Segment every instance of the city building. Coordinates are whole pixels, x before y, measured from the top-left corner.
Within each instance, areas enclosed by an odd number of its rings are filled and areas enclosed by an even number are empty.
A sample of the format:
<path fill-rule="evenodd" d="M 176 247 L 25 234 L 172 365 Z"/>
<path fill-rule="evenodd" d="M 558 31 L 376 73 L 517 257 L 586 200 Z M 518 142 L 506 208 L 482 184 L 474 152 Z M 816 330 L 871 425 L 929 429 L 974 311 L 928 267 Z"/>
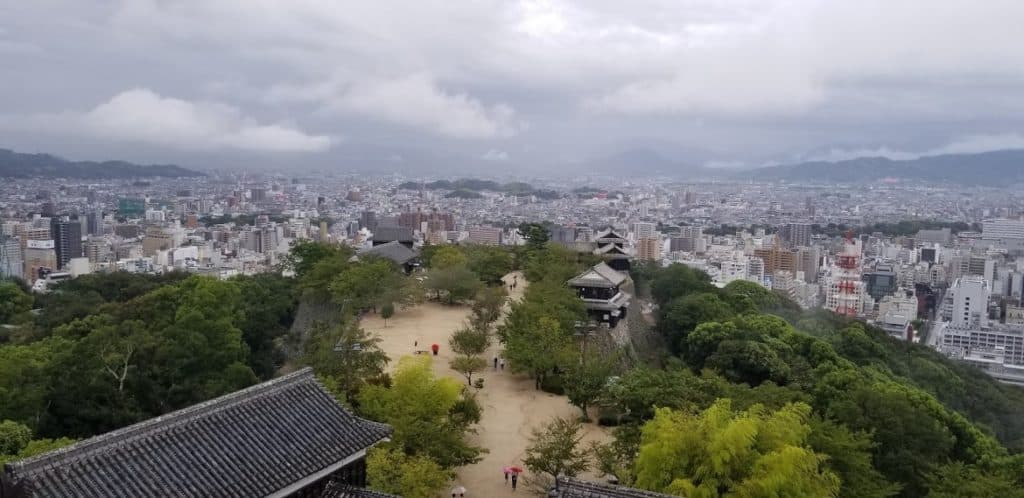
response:
<path fill-rule="evenodd" d="M 468 241 L 475 244 L 494 245 L 500 245 L 502 242 L 502 228 L 483 226 L 477 226 L 469 229 Z"/>
<path fill-rule="evenodd" d="M 73 258 L 81 257 L 83 254 L 82 239 L 82 227 L 80 221 L 65 216 L 51 219 L 50 228 L 50 232 L 54 245 L 54 249 L 56 256 L 58 269 L 64 269 L 69 261 Z"/>
<path fill-rule="evenodd" d="M 873 270 L 862 273 L 862 279 L 865 283 L 865 290 L 876 302 L 880 301 L 883 297 L 893 294 L 896 290 L 898 286 L 897 277 L 892 265 L 877 264 Z"/>
<path fill-rule="evenodd" d="M 170 249 L 175 246 L 173 233 L 161 227 L 151 227 L 147 229 L 146 234 L 143 238 L 142 243 L 142 251 L 145 256 L 151 256 L 155 255 L 157 251 Z"/>
<path fill-rule="evenodd" d="M 648 261 L 659 261 L 661 257 L 662 240 L 656 236 L 654 237 L 647 237 L 638 239 L 636 246 L 636 255 L 639 260 Z"/>
<path fill-rule="evenodd" d="M 136 198 L 120 198 L 118 201 L 118 216 L 128 219 L 139 218 L 144 216 L 146 209 L 146 203 L 144 199 Z"/>
<path fill-rule="evenodd" d="M 786 242 L 791 247 L 805 247 L 811 245 L 812 237 L 813 233 L 811 224 L 807 223 L 790 223 L 780 227 L 778 234 L 780 238 Z"/>
<path fill-rule="evenodd" d="M 1024 253 L 1024 221 L 1009 219 L 993 219 L 983 221 L 982 226 L 982 233 L 981 237 L 983 241 L 990 243 L 1006 250 L 1013 254 L 1020 254 Z"/>
<path fill-rule="evenodd" d="M 963 328 L 980 326 L 988 319 L 988 304 L 991 290 L 987 281 L 981 278 L 975 278 L 963 277 L 955 281 L 949 292 L 952 297 L 951 321 L 954 326 Z"/>
<path fill-rule="evenodd" d="M 918 300 L 912 291 L 904 291 L 882 297 L 878 304 L 878 316 L 876 324 L 890 335 L 898 339 L 910 341 L 914 341 L 912 323 L 917 317 L 919 305 Z"/>

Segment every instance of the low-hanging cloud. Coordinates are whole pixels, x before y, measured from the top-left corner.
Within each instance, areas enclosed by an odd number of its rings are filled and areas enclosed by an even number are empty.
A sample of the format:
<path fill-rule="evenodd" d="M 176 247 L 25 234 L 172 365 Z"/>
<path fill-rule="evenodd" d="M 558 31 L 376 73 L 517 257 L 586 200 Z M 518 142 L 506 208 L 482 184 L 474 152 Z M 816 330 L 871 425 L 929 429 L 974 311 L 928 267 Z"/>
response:
<path fill-rule="evenodd" d="M 66 111 L 58 113 L 42 113 L 4 121 L 17 121 L 37 130 L 92 136 L 106 140 L 144 143 L 190 150 L 219 149 L 223 148 L 275 152 L 313 152 L 327 150 L 334 142 L 330 136 L 309 134 L 287 124 L 261 124 L 235 107 L 215 102 L 196 102 L 161 96 L 149 89 L 135 88 L 120 93 L 87 111 Z"/>
<path fill-rule="evenodd" d="M 306 85 L 282 85 L 273 87 L 264 98 L 270 102 L 304 101 L 322 105 L 324 110 L 346 114 L 353 114 L 376 120 L 407 126 L 457 139 L 489 139 L 513 136 L 526 126 L 517 116 L 513 108 L 503 103 L 487 104 L 465 93 L 445 91 L 427 74 L 413 74 L 405 77 L 354 81 L 337 79 Z"/>

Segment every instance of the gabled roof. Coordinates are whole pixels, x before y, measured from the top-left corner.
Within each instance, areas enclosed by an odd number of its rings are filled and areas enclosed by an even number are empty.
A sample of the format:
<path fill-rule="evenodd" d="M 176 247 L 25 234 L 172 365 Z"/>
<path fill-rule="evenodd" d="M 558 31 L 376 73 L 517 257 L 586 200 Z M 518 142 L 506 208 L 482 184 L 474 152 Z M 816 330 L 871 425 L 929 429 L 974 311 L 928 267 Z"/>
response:
<path fill-rule="evenodd" d="M 594 254 L 598 254 L 602 255 L 607 254 L 616 254 L 627 255 L 624 249 L 614 244 L 605 244 L 607 245 L 602 245 L 595 249 Z"/>
<path fill-rule="evenodd" d="M 397 496 L 367 489 L 344 484 L 339 484 L 331 480 L 319 498 L 402 498 Z"/>
<path fill-rule="evenodd" d="M 600 242 L 604 239 L 626 241 L 626 238 L 616 232 L 610 227 L 605 229 L 598 233 L 594 236 L 594 240 Z"/>
<path fill-rule="evenodd" d="M 310 368 L 289 375 L 121 429 L 85 440 L 68 447 L 7 465 L 5 479 L 20 497 L 201 497 L 245 498 L 269 495 L 318 476 L 332 467 L 362 455 L 367 448 L 390 436 L 390 427 L 355 417 L 346 411 L 316 380 Z"/>
<path fill-rule="evenodd" d="M 626 487 L 585 481 L 574 478 L 561 476 L 556 479 L 555 488 L 547 495 L 552 498 L 675 498 L 670 495 L 657 493 Z"/>
<path fill-rule="evenodd" d="M 606 263 L 601 262 L 572 279 L 567 283 L 571 286 L 582 287 L 614 287 L 619 285 L 626 280 L 626 276 L 610 267 Z"/>
<path fill-rule="evenodd" d="M 394 240 L 389 242 L 360 251 L 358 255 L 374 255 L 388 259 L 399 265 L 403 265 L 418 256 L 417 252 L 405 246 L 397 240 Z"/>
<path fill-rule="evenodd" d="M 379 226 L 373 231 L 372 238 L 375 242 L 384 242 L 395 241 L 411 243 L 414 239 L 414 233 L 412 228 L 400 227 Z"/>

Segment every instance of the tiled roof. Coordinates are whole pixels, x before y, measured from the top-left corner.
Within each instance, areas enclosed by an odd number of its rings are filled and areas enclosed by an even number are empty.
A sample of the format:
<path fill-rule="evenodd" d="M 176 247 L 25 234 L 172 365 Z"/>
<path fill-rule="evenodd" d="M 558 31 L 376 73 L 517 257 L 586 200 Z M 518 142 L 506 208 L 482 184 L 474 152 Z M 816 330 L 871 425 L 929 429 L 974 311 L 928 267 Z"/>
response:
<path fill-rule="evenodd" d="M 668 495 L 615 485 L 591 482 L 562 476 L 557 478 L 555 488 L 547 495 L 551 498 L 675 498 Z"/>
<path fill-rule="evenodd" d="M 391 241 L 408 242 L 412 242 L 414 239 L 414 234 L 412 228 L 398 227 L 378 226 L 377 229 L 373 232 L 372 239 L 376 242 L 387 242 Z"/>
<path fill-rule="evenodd" d="M 245 498 L 269 495 L 346 460 L 389 436 L 389 426 L 357 418 L 346 411 L 316 380 L 309 368 L 292 374 L 115 431 L 84 440 L 71 446 L 21 461 L 7 464 L 5 479 L 14 489 L 24 488 L 18 495 L 32 498 L 63 497 L 202 497 Z"/>
<path fill-rule="evenodd" d="M 626 280 L 626 276 L 612 268 L 605 263 L 601 262 L 570 280 L 568 285 L 577 286 L 606 287 L 612 287 L 617 286 Z"/>
<path fill-rule="evenodd" d="M 338 484 L 332 481 L 320 496 L 320 498 L 402 498 L 397 496 L 367 489 L 344 484 Z"/>
<path fill-rule="evenodd" d="M 402 265 L 413 259 L 418 255 L 414 250 L 410 249 L 396 240 L 395 240 L 360 251 L 359 255 L 374 255 L 389 259 L 397 264 Z"/>

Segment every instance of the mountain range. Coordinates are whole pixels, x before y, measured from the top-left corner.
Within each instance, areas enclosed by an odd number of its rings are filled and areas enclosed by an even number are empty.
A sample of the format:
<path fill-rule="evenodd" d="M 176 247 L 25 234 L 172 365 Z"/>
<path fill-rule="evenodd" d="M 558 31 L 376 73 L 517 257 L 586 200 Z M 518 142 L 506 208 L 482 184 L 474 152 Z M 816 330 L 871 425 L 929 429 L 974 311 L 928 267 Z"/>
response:
<path fill-rule="evenodd" d="M 1024 182 L 1024 150 L 1000 150 L 973 154 L 951 154 L 928 156 L 905 160 L 895 160 L 883 157 L 864 157 L 834 162 L 819 161 L 760 168 L 737 173 L 735 177 L 765 181 L 781 181 L 841 183 L 866 183 L 890 180 L 900 180 L 967 185 L 1010 185 Z"/>
<path fill-rule="evenodd" d="M 40 177 L 94 179 L 141 178 L 164 177 L 198 177 L 207 176 L 203 173 L 173 165 L 141 165 L 124 161 L 70 161 L 53 155 L 21 153 L 6 149 L 0 149 L 0 177 L 17 178 Z"/>

